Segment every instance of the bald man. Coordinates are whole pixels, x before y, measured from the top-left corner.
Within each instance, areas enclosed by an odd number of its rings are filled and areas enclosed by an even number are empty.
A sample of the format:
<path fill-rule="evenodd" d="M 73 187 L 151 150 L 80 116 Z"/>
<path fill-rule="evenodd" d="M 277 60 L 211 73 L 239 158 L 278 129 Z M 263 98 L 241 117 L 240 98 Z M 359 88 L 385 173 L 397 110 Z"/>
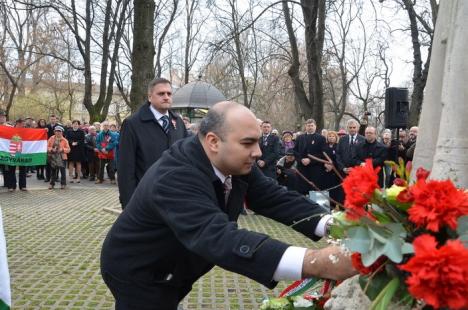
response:
<path fill-rule="evenodd" d="M 260 233 L 239 229 L 236 222 L 242 210 L 245 198 L 254 212 L 291 226 L 311 239 L 318 240 L 326 233 L 331 216 L 324 209 L 295 192 L 289 192 L 261 173 L 254 161 L 261 156 L 259 145 L 261 132 L 254 114 L 243 106 L 232 102 L 222 102 L 215 105 L 201 122 L 198 135 L 176 142 L 147 172 L 137 187 L 125 210 L 119 217 L 109 232 L 103 245 L 101 259 L 102 277 L 116 299 L 116 309 L 146 309 L 175 310 L 180 302 L 190 291 L 193 283 L 216 265 L 230 271 L 244 275 L 270 288 L 274 288 L 278 280 L 294 280 L 312 276 L 334 279 L 343 279 L 355 274 L 348 257 L 343 255 L 338 247 L 313 250 L 291 246 Z M 329 258 L 331 254 L 339 256 L 338 263 L 334 264 Z M 308 221 L 297 222 L 310 216 Z"/>
<path fill-rule="evenodd" d="M 377 141 L 377 135 L 376 128 L 371 126 L 367 126 L 365 130 L 365 142 L 359 145 L 356 151 L 356 153 L 353 159 L 353 165 L 355 166 L 364 164 L 365 160 L 369 158 L 372 159 L 373 167 L 383 167 L 388 155 L 388 151 L 387 147 L 383 144 Z M 379 177 L 379 182 L 380 186 L 383 186 L 383 169 L 380 170 Z"/>

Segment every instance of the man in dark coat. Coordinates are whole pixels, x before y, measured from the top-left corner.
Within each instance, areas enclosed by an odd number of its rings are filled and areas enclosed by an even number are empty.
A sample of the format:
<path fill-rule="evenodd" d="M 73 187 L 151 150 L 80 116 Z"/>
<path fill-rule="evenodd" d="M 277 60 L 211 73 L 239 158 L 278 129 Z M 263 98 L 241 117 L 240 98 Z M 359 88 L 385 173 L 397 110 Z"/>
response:
<path fill-rule="evenodd" d="M 130 117 L 124 120 L 121 131 L 119 151 L 118 172 L 118 184 L 121 204 L 123 209 L 126 206 L 139 182 L 149 167 L 161 157 L 162 153 L 178 140 L 187 137 L 187 132 L 183 120 L 177 115 L 169 110 L 172 103 L 172 87 L 168 80 L 161 78 L 156 78 L 149 83 L 148 90 L 148 101 L 134 114 Z"/>
<path fill-rule="evenodd" d="M 277 160 L 279 159 L 280 151 L 280 143 L 279 138 L 275 135 L 271 134 L 272 128 L 270 121 L 263 121 L 261 125 L 262 131 L 262 136 L 259 141 L 260 147 L 262 154 L 257 161 L 257 165 L 264 174 L 264 175 L 274 179 L 276 179 L 276 174 L 275 169 Z"/>
<path fill-rule="evenodd" d="M 315 185 L 321 189 L 325 189 L 325 185 L 323 182 L 324 169 L 323 164 L 310 158 L 308 155 L 312 155 L 319 158 L 324 158 L 323 153 L 326 146 L 326 139 L 320 134 L 316 133 L 316 122 L 312 119 L 308 119 L 305 123 L 305 133 L 297 137 L 294 149 L 295 156 L 298 163 L 298 171 L 305 176 L 308 180 L 312 181 Z M 308 194 L 310 190 L 318 190 L 311 187 L 306 181 L 299 177 L 297 184 L 298 191 L 303 194 Z"/>
<path fill-rule="evenodd" d="M 251 278 L 272 289 L 281 280 L 315 276 L 323 278 L 343 279 L 355 274 L 348 256 L 343 255 L 340 248 L 335 246 L 313 250 L 291 246 L 262 234 L 238 228 L 236 222 L 246 200 L 255 212 L 293 226 L 298 231 L 317 241 L 324 233 L 331 217 L 321 207 L 295 192 L 289 192 L 261 173 L 254 161 L 261 155 L 258 142 L 261 135 L 255 116 L 244 106 L 229 101 L 215 104 L 201 123 L 199 135 L 177 142 L 147 171 L 127 206 L 108 233 L 101 252 L 101 271 L 105 282 L 115 297 L 117 309 L 145 309 L 175 310 L 180 302 L 190 291 L 193 283 L 216 265 Z M 338 257 L 336 265 L 329 259 L 330 254 Z M 298 222 L 306 217 L 310 220 Z"/>
<path fill-rule="evenodd" d="M 371 158 L 372 162 L 374 168 L 384 166 L 384 161 L 387 160 L 388 152 L 387 147 L 383 144 L 377 141 L 377 137 L 376 128 L 368 126 L 365 131 L 365 142 L 359 145 L 356 150 L 356 154 L 352 161 L 353 166 L 363 165 L 366 159 Z M 383 186 L 384 178 L 384 169 L 381 169 L 379 173 L 379 182 L 380 186 Z"/>
<path fill-rule="evenodd" d="M 350 119 L 347 123 L 348 134 L 345 136 L 340 138 L 337 148 L 336 153 L 337 165 L 340 172 L 347 174 L 350 170 L 355 164 L 354 160 L 356 153 L 357 148 L 365 142 L 365 138 L 361 135 L 358 134 L 360 125 L 356 120 Z"/>

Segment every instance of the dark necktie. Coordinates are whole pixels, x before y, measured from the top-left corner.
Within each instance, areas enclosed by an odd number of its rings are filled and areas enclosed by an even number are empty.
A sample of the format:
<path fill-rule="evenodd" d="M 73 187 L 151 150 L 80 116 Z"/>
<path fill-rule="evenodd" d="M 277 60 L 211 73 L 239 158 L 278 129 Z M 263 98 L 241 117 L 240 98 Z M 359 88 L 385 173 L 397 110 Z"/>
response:
<path fill-rule="evenodd" d="M 225 201 L 225 205 L 227 205 L 228 200 L 230 192 L 232 189 L 232 178 L 231 176 L 227 176 L 224 183 L 224 189 Z"/>
<path fill-rule="evenodd" d="M 353 136 L 351 136 L 351 145 L 354 145 L 355 143 L 355 137 Z"/>
<path fill-rule="evenodd" d="M 163 115 L 160 119 L 162 122 L 162 127 L 165 133 L 167 134 L 169 130 L 169 117 L 167 115 Z"/>

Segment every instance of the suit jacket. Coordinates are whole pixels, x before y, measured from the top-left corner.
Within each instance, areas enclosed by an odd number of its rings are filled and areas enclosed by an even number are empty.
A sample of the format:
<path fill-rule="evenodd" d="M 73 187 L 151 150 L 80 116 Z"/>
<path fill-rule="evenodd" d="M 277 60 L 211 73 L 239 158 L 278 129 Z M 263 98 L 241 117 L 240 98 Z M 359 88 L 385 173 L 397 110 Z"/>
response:
<path fill-rule="evenodd" d="M 275 173 L 275 169 L 276 163 L 280 156 L 280 148 L 281 146 L 279 138 L 277 136 L 270 134 L 264 143 L 263 139 L 263 135 L 259 141 L 259 145 L 262 152 L 262 156 L 258 159 L 265 161 L 265 166 L 260 169 L 268 176 L 272 178 L 276 177 Z"/>
<path fill-rule="evenodd" d="M 101 259 L 101 271 L 119 283 L 126 283 L 127 290 L 143 287 L 149 291 L 154 301 L 162 300 L 175 305 L 187 294 L 194 282 L 206 273 L 215 265 L 246 276 L 272 289 L 276 284 L 272 279 L 279 262 L 288 245 L 260 233 L 239 229 L 236 222 L 246 199 L 252 210 L 261 215 L 269 217 L 289 225 L 309 216 L 329 213 L 321 207 L 295 192 L 289 192 L 262 174 L 255 165 L 248 175 L 232 177 L 232 190 L 225 206 L 223 184 L 215 174 L 211 163 L 206 155 L 198 138 L 194 136 L 177 142 L 145 174 L 128 204 L 110 230 L 103 244 Z M 316 216 L 293 227 L 314 240 L 320 239 L 313 234 L 320 217 Z"/>
<path fill-rule="evenodd" d="M 177 115 L 170 111 L 169 112 L 171 122 L 168 133 L 166 134 L 159 123 L 155 118 L 149 107 L 150 102 L 146 102 L 135 114 L 124 120 L 121 131 L 119 150 L 118 174 L 120 201 L 123 207 L 128 203 L 136 187 L 149 167 L 161 157 L 162 153 L 170 147 L 174 142 L 187 136 L 187 132 L 184 124 L 181 118 Z"/>
<path fill-rule="evenodd" d="M 388 150 L 386 146 L 376 140 L 373 144 L 366 141 L 357 147 L 356 153 L 352 161 L 354 167 L 363 163 L 368 158 L 372 158 L 373 167 L 382 167 L 384 164 L 384 162 L 387 158 L 387 154 Z"/>
<path fill-rule="evenodd" d="M 354 145 L 350 145 L 350 134 L 340 138 L 337 148 L 336 153 L 337 165 L 339 170 L 341 171 L 345 168 L 351 167 L 355 166 L 354 160 L 353 160 L 356 155 L 356 151 L 359 146 L 365 142 L 365 137 L 359 134 L 356 136 L 356 140 Z"/>

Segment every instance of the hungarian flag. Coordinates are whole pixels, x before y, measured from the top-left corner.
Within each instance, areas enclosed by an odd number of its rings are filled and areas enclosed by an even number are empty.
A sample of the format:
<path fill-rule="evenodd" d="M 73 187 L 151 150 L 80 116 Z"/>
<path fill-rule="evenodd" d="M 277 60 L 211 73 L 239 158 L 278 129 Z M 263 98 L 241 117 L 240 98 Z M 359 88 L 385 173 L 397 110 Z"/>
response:
<path fill-rule="evenodd" d="M 45 165 L 47 158 L 47 132 L 45 129 L 17 128 L 5 126 L 0 126 L 0 164 L 16 166 L 30 166 Z"/>
<path fill-rule="evenodd" d="M 0 310 L 6 310 L 10 309 L 11 305 L 11 299 L 10 282 L 8 266 L 7 262 L 6 243 L 3 228 L 1 207 L 0 209 Z"/>

